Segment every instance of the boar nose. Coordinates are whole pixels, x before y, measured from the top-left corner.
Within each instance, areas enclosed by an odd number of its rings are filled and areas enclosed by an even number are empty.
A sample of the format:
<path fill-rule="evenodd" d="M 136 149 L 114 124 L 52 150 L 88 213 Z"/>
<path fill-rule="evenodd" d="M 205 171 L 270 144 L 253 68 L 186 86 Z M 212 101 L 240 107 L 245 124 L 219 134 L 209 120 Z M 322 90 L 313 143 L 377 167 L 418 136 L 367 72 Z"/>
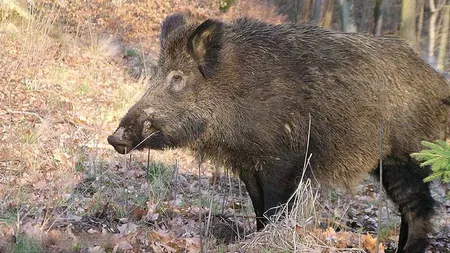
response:
<path fill-rule="evenodd" d="M 126 154 L 132 150 L 132 144 L 129 142 L 125 140 L 118 138 L 115 134 L 108 136 L 107 140 L 109 144 L 113 146 L 116 151 L 121 154 Z"/>

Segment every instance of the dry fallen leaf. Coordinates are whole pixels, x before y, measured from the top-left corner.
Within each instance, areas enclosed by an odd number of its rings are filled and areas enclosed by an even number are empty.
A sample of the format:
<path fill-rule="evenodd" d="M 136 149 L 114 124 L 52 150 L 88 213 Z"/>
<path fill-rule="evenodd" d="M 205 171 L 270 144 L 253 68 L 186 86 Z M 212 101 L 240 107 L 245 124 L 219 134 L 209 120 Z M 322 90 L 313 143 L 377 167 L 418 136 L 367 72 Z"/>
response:
<path fill-rule="evenodd" d="M 94 246 L 96 247 L 92 247 L 88 248 L 88 253 L 106 253 L 105 249 L 104 249 L 99 246 Z"/>
<path fill-rule="evenodd" d="M 201 247 L 200 244 L 200 238 L 196 237 L 192 238 L 186 238 L 184 239 L 185 243 L 185 248 L 187 251 L 188 252 L 200 252 Z"/>
<path fill-rule="evenodd" d="M 167 252 L 171 253 L 172 252 L 177 252 L 177 250 L 165 244 L 157 242 L 154 242 L 151 246 L 151 247 L 154 251 L 159 253 L 159 252 L 163 253 Z"/>
<path fill-rule="evenodd" d="M 47 184 L 46 180 L 41 180 L 35 183 L 33 183 L 33 185 L 34 189 L 38 190 L 42 190 L 46 188 L 48 184 Z"/>
<path fill-rule="evenodd" d="M 296 234 L 299 235 L 303 234 L 303 227 L 297 224 L 296 223 L 295 228 Z"/>
<path fill-rule="evenodd" d="M 367 235 L 363 235 L 362 238 L 364 248 L 370 252 L 368 253 L 377 253 L 376 250 L 376 238 L 373 238 L 368 232 Z M 380 242 L 378 253 L 384 253 L 384 247 Z"/>
<path fill-rule="evenodd" d="M 140 221 L 147 212 L 147 210 L 136 205 L 135 205 L 132 210 L 130 215 L 132 219 L 134 219 L 136 221 Z"/>
<path fill-rule="evenodd" d="M 118 226 L 118 230 L 119 230 L 121 235 L 126 235 L 135 232 L 137 229 L 137 225 L 133 223 L 129 222 L 131 223 L 128 223 Z"/>
<path fill-rule="evenodd" d="M 127 250 L 132 250 L 133 248 L 133 246 L 128 242 L 124 240 L 121 240 L 120 242 L 115 245 L 113 249 L 113 253 L 126 251 Z"/>
<path fill-rule="evenodd" d="M 100 232 L 98 230 L 91 228 L 86 231 L 90 234 L 97 234 Z"/>
<path fill-rule="evenodd" d="M 86 125 L 87 123 L 87 118 L 85 116 L 78 112 L 73 113 L 75 114 L 75 118 L 74 119 L 75 123 L 77 123 L 79 125 Z"/>
<path fill-rule="evenodd" d="M 48 232 L 49 239 L 50 238 L 54 240 L 56 240 L 61 236 L 61 232 L 55 229 L 52 229 L 52 230 Z"/>
<path fill-rule="evenodd" d="M 169 234 L 163 231 L 153 231 L 149 232 L 149 240 L 153 242 L 155 241 L 159 242 L 168 243 L 172 239 Z"/>
<path fill-rule="evenodd" d="M 72 164 L 71 157 L 70 155 L 58 149 L 57 149 L 53 151 L 53 156 L 54 160 L 58 161 L 62 166 L 67 167 L 71 167 Z"/>

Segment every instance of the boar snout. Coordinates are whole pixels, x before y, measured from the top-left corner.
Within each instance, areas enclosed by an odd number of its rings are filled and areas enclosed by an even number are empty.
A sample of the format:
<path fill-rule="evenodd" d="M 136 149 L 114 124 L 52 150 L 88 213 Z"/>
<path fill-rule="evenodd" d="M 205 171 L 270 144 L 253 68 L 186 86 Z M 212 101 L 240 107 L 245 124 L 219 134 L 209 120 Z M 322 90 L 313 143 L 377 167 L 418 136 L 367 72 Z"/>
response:
<path fill-rule="evenodd" d="M 131 142 L 127 141 L 122 139 L 114 133 L 113 135 L 108 136 L 107 140 L 109 144 L 113 146 L 116 151 L 121 154 L 125 154 L 129 153 L 132 149 L 133 147 Z"/>

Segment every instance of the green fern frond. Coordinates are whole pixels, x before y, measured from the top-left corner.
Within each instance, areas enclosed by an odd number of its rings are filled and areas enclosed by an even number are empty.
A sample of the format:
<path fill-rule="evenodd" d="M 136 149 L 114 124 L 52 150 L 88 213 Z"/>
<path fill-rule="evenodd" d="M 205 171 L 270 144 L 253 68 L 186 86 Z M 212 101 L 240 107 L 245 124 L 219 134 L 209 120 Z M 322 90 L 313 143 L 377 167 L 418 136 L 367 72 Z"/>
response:
<path fill-rule="evenodd" d="M 425 182 L 428 182 L 439 179 L 446 183 L 450 183 L 450 145 L 445 142 L 446 141 L 438 140 L 434 142 L 423 141 L 422 145 L 427 148 L 417 153 L 412 153 L 411 157 L 422 163 L 419 164 L 423 167 L 429 166 L 433 172 L 430 176 L 424 179 Z"/>
<path fill-rule="evenodd" d="M 444 173 L 440 172 L 436 172 L 438 173 L 434 173 L 424 179 L 424 182 L 430 182 L 436 180 L 442 179 L 442 178 L 444 175 Z"/>

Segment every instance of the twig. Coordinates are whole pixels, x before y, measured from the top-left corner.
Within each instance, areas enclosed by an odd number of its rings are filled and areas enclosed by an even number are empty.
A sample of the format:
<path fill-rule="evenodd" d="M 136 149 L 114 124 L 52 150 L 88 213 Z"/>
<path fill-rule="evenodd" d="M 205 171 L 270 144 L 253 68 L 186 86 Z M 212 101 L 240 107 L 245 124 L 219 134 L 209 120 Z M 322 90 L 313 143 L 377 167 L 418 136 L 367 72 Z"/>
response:
<path fill-rule="evenodd" d="M 147 160 L 147 164 L 146 175 L 146 179 L 149 180 L 150 173 L 149 169 L 150 171 L 150 149 L 148 149 Z"/>
<path fill-rule="evenodd" d="M 378 230 L 376 244 L 375 252 L 379 252 L 380 235 L 381 223 L 382 210 L 383 182 L 382 171 L 383 173 L 383 165 L 382 161 L 383 151 L 383 144 L 382 140 L 383 134 L 383 122 L 381 119 L 380 124 L 379 147 L 379 154 L 380 164 L 379 166 L 380 170 L 379 174 L 380 178 L 379 182 L 380 186 L 379 200 L 378 221 Z"/>
<path fill-rule="evenodd" d="M 304 175 L 304 174 L 306 170 L 308 158 L 309 146 L 311 130 L 311 124 L 312 120 L 310 112 L 308 115 L 309 116 L 308 129 L 308 133 L 305 153 L 304 166 L 304 170 L 302 176 L 302 180 Z"/>
<path fill-rule="evenodd" d="M 172 181 L 172 188 L 173 186 L 172 194 L 172 198 L 176 200 L 178 187 L 178 176 L 179 164 L 179 160 L 177 159 L 175 159 L 175 162 L 173 170 Z"/>
<path fill-rule="evenodd" d="M 200 252 L 202 253 L 204 252 L 203 245 L 203 241 L 202 224 L 202 213 L 200 210 L 199 215 L 199 219 L 200 243 Z M 201 160 L 199 157 L 198 166 L 198 171 L 199 189 L 199 199 L 202 194 L 201 193 Z M 200 209 L 201 207 L 201 202 L 200 204 Z"/>
<path fill-rule="evenodd" d="M 225 194 L 224 193 L 222 201 L 222 205 L 221 214 L 224 215 L 225 209 L 225 204 L 227 201 L 228 196 L 229 195 Z M 228 177 L 229 170 L 227 167 L 226 172 L 226 173 Z M 221 182 L 222 184 L 222 181 Z"/>
<path fill-rule="evenodd" d="M 234 222 L 236 226 L 236 230 L 238 238 L 240 238 L 240 234 L 237 220 L 236 212 L 233 212 Z M 232 191 L 231 176 L 232 175 L 228 174 L 229 187 L 230 191 L 229 189 L 230 196 L 232 196 Z"/>
<path fill-rule="evenodd" d="M 214 214 L 213 216 L 217 217 L 226 218 L 233 218 L 237 217 L 235 218 L 251 219 L 255 219 L 256 217 L 256 215 L 250 215 L 234 214 Z"/>
<path fill-rule="evenodd" d="M 157 131 L 150 134 L 150 135 L 145 138 L 139 143 L 128 152 L 129 153 L 130 153 L 136 149 L 137 148 L 149 138 L 154 135 L 158 133 L 160 131 Z"/>
<path fill-rule="evenodd" d="M 362 243 L 361 238 L 362 240 L 360 232 L 358 232 L 358 248 L 361 249 L 362 247 Z M 360 252 L 359 250 L 358 252 Z"/>
<path fill-rule="evenodd" d="M 206 239 L 207 237 L 207 243 L 209 239 L 209 231 L 211 218 L 212 208 L 214 197 L 215 188 L 217 176 L 216 177 L 218 170 L 218 166 L 216 165 L 214 165 L 216 174 L 214 175 L 213 176 L 213 185 L 212 187 L 213 193 L 211 197 L 208 214 L 208 218 L 207 220 L 205 232 L 204 235 Z"/>
<path fill-rule="evenodd" d="M 0 113 L 0 115 L 15 114 L 17 114 L 30 115 L 38 118 L 41 122 L 45 120 L 39 115 L 37 113 L 25 111 L 8 111 L 5 113 Z"/>
<path fill-rule="evenodd" d="M 145 52 L 142 41 L 141 41 L 140 45 L 141 45 L 142 58 L 142 62 L 144 66 L 144 75 L 147 76 L 148 76 L 147 67 L 145 56 Z M 142 71 L 140 74 L 142 75 Z"/>
<path fill-rule="evenodd" d="M 245 198 L 243 197 L 242 190 L 241 181 L 242 180 L 238 179 L 239 185 L 239 200 L 243 203 Z M 243 233 L 243 238 L 246 238 L 247 234 L 247 233 L 246 229 L 248 225 L 250 228 L 250 224 L 247 218 L 246 221 L 247 225 L 244 226 Z M 245 206 L 243 207 L 245 215 L 246 216 L 248 216 L 248 211 L 245 204 Z M 238 238 L 238 242 L 240 242 L 240 238 Z"/>

